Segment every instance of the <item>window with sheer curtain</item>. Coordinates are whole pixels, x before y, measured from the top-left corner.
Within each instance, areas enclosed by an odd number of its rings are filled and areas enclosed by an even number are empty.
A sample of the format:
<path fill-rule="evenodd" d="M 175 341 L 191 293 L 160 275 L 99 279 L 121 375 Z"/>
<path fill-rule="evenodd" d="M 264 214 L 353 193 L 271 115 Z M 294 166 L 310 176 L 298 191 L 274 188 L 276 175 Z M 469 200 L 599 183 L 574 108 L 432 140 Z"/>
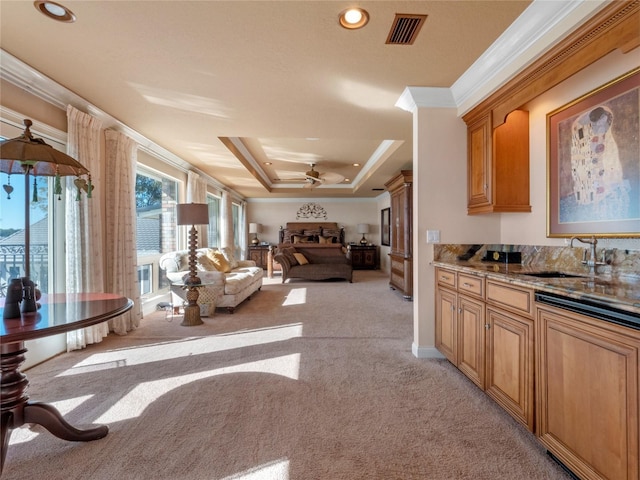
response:
<path fill-rule="evenodd" d="M 138 277 L 141 295 L 151 295 L 169 286 L 168 279 L 158 269 L 158 261 L 161 255 L 177 249 L 177 240 L 176 207 L 178 196 L 178 182 L 167 176 L 139 165 L 136 172 L 135 196 L 136 200 L 136 225 L 137 229 L 136 244 L 138 267 Z"/>
<path fill-rule="evenodd" d="M 208 236 L 208 246 L 214 248 L 220 246 L 220 198 L 211 194 L 207 194 L 207 202 L 209 215 Z"/>

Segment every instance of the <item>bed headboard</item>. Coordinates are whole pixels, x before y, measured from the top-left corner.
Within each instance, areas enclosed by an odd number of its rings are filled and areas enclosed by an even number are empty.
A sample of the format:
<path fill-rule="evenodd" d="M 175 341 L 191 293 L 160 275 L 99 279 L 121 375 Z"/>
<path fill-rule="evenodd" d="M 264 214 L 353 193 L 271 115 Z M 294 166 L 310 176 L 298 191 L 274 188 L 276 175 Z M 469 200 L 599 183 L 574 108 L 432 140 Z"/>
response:
<path fill-rule="evenodd" d="M 337 222 L 288 222 L 285 227 L 279 230 L 279 243 L 293 243 L 292 236 L 294 235 L 310 237 L 317 237 L 306 243 L 319 243 L 318 235 L 318 231 L 320 232 L 319 236 L 328 237 L 334 237 L 335 239 L 332 243 L 345 245 L 344 236 L 344 229 L 338 226 Z M 306 231 L 310 235 L 305 235 Z"/>

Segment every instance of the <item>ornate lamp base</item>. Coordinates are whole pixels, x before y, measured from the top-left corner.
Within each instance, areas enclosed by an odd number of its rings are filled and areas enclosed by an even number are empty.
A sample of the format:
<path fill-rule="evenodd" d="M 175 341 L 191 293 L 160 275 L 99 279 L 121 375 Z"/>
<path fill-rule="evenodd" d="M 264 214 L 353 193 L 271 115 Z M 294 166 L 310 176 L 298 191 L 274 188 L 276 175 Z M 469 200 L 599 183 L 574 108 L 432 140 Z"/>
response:
<path fill-rule="evenodd" d="M 198 286 L 194 285 L 184 287 L 187 289 L 187 304 L 184 308 L 184 313 L 183 320 L 181 323 L 182 326 L 193 326 L 200 325 L 204 323 L 201 319 L 200 308 L 197 302 L 199 295 Z"/>

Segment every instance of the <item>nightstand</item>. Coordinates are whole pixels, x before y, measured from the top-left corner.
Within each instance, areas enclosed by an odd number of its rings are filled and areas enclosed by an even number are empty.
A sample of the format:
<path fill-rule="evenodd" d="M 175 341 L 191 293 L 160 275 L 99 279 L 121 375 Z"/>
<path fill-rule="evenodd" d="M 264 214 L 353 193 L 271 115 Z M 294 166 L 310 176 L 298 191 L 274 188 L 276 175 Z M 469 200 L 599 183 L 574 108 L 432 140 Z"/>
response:
<path fill-rule="evenodd" d="M 248 245 L 248 259 L 256 262 L 256 266 L 260 267 L 266 270 L 268 266 L 269 262 L 268 254 L 271 247 L 270 245 Z"/>
<path fill-rule="evenodd" d="M 351 253 L 352 267 L 354 270 L 373 269 L 379 269 L 378 246 L 349 245 L 348 247 Z"/>

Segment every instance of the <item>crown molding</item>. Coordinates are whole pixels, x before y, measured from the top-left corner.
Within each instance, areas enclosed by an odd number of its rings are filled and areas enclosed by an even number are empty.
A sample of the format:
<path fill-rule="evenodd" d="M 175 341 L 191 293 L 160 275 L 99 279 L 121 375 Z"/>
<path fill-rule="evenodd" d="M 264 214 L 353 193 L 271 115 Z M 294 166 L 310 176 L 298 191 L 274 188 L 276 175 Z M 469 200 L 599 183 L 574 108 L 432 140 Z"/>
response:
<path fill-rule="evenodd" d="M 608 0 L 571 0 L 557 1 L 534 0 L 529 6 L 477 60 L 454 83 L 450 88 L 407 86 L 396 103 L 397 107 L 412 113 L 419 107 L 444 108 L 457 108 L 459 116 L 473 108 L 497 90 L 564 37 L 568 33 L 605 5 Z"/>

